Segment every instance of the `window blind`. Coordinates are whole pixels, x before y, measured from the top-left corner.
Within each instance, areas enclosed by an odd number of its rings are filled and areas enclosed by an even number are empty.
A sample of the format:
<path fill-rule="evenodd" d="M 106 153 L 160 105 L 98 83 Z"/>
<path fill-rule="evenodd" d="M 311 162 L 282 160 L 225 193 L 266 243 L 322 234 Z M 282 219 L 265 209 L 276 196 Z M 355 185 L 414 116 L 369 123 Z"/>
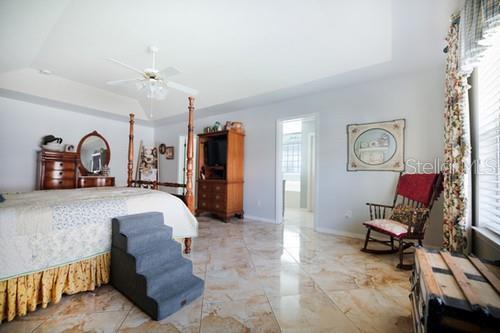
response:
<path fill-rule="evenodd" d="M 500 235 L 500 119 L 500 43 L 496 43 L 496 45 L 490 48 L 485 56 L 477 68 L 477 87 L 473 87 L 477 92 L 477 125 L 475 134 L 478 164 L 476 167 L 476 180 L 477 184 L 476 191 L 476 200 L 478 212 L 478 219 L 477 223 L 479 227 L 484 227 Z"/>

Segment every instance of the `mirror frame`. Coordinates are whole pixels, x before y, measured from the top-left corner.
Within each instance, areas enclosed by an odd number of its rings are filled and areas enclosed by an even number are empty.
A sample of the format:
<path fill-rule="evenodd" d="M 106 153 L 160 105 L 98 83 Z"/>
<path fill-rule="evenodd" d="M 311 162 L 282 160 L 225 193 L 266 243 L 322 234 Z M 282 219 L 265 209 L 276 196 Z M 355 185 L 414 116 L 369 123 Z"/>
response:
<path fill-rule="evenodd" d="M 80 174 L 84 176 L 93 175 L 93 173 L 87 170 L 81 161 L 81 150 L 82 146 L 86 139 L 92 136 L 96 136 L 102 139 L 106 145 L 107 151 L 105 165 L 109 165 L 110 159 L 111 154 L 110 147 L 106 139 L 100 134 L 96 131 L 93 131 L 84 136 L 80 141 L 77 148 L 78 160 L 78 168 L 80 172 Z"/>

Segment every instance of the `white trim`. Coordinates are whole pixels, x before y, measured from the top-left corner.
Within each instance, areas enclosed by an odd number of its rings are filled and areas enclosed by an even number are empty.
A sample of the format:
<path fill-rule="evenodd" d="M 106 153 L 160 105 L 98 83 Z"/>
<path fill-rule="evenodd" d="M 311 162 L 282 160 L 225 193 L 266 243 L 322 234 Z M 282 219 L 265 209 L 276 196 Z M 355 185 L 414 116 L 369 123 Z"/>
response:
<path fill-rule="evenodd" d="M 255 221 L 269 223 L 276 224 L 276 220 L 267 218 L 255 216 L 245 214 L 244 217 L 245 220 L 253 220 Z"/>
<path fill-rule="evenodd" d="M 183 135 L 179 136 L 178 148 L 176 153 L 174 149 L 174 154 L 177 154 L 178 164 L 178 170 L 177 181 L 180 185 L 185 183 L 185 170 L 184 166 L 186 159 L 186 148 L 187 136 Z M 178 188 L 177 190 L 177 194 L 183 194 L 183 190 L 182 188 Z"/>
<path fill-rule="evenodd" d="M 500 236 L 492 231 L 484 227 L 472 226 L 472 229 L 476 232 L 486 240 L 490 242 L 494 246 L 499 247 L 500 245 Z"/>
<path fill-rule="evenodd" d="M 283 121 L 282 119 L 276 119 L 276 154 L 275 159 L 276 163 L 275 168 L 275 222 L 273 223 L 279 224 L 283 223 L 283 218 L 282 214 L 283 210 L 283 178 L 281 170 L 282 162 L 282 138 L 283 134 L 281 125 Z"/>
<path fill-rule="evenodd" d="M 344 236 L 359 239 L 365 239 L 365 235 L 364 234 L 356 233 L 349 232 L 335 229 L 329 228 L 318 227 L 314 229 L 316 230 L 315 231 L 322 233 L 332 234 L 340 236 Z"/>

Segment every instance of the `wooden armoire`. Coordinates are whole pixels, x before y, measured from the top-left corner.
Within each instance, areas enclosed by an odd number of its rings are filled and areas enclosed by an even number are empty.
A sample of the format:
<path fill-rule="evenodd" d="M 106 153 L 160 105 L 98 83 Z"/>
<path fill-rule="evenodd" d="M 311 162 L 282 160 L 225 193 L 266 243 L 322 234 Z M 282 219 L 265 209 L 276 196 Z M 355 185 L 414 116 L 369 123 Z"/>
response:
<path fill-rule="evenodd" d="M 230 129 L 223 131 L 199 134 L 197 182 L 197 207 L 196 214 L 207 213 L 211 213 L 226 222 L 233 216 L 243 218 L 244 155 L 244 134 L 237 130 Z"/>

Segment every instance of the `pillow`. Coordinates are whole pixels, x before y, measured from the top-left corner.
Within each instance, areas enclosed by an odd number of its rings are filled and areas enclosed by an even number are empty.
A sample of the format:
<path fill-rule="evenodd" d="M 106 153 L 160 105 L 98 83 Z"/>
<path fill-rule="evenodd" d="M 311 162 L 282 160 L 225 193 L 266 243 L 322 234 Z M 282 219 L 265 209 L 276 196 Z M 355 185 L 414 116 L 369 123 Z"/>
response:
<path fill-rule="evenodd" d="M 421 221 L 425 222 L 429 216 L 429 208 L 416 208 L 411 206 L 400 204 L 395 207 L 392 212 L 390 219 L 403 223 L 408 225 L 417 223 Z"/>
<path fill-rule="evenodd" d="M 5 201 L 5 199 L 1 193 L 0 196 L 0 203 Z"/>

